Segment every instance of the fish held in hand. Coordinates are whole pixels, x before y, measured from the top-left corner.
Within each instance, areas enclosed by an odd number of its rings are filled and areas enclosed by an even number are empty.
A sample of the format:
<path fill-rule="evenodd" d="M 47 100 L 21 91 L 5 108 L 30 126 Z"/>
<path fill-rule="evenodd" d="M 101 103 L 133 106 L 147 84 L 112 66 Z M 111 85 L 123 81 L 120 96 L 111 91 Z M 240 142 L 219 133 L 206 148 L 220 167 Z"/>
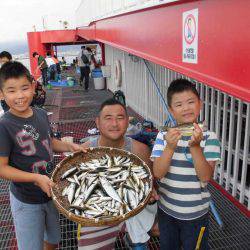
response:
<path fill-rule="evenodd" d="M 162 126 L 158 129 L 161 130 L 159 131 L 166 132 L 170 130 L 168 129 L 175 128 L 179 129 L 182 135 L 185 136 L 191 136 L 193 133 L 193 131 L 195 128 L 193 123 L 185 123 L 187 124 L 182 124 L 172 127 L 166 126 Z M 205 122 L 201 122 L 197 123 L 199 127 L 200 127 L 203 132 L 207 131 L 207 126 Z"/>

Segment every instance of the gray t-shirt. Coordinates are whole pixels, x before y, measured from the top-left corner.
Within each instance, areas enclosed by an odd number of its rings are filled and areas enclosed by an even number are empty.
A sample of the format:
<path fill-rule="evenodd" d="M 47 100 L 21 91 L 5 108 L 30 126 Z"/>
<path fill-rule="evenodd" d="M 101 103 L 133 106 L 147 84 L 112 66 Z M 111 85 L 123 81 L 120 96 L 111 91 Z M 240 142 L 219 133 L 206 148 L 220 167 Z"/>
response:
<path fill-rule="evenodd" d="M 127 151 L 132 152 L 132 143 L 133 139 L 129 137 L 125 137 L 125 144 L 123 149 Z M 90 143 L 90 147 L 98 147 L 98 145 L 99 135 L 97 136 L 90 137 L 89 141 Z"/>
<path fill-rule="evenodd" d="M 51 140 L 52 132 L 48 120 L 46 111 L 37 108 L 33 108 L 33 115 L 28 118 L 24 118 L 18 117 L 7 111 L 0 119 L 0 156 L 5 157 L 9 157 L 9 165 L 25 172 L 38 173 L 48 175 L 53 171 L 53 155 L 51 145 Z M 32 183 L 11 182 L 10 190 L 16 198 L 23 202 L 34 204 L 44 203 L 50 200 L 50 199 L 39 187 Z"/>

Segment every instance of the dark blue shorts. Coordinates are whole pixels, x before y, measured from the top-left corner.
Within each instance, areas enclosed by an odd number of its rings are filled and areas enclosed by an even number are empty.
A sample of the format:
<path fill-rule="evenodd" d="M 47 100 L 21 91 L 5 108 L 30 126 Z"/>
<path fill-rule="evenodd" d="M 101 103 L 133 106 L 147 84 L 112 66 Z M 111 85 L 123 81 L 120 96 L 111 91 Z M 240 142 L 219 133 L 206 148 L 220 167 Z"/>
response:
<path fill-rule="evenodd" d="M 184 250 L 194 250 L 196 246 L 201 227 L 205 227 L 205 230 L 202 239 L 200 247 L 201 250 L 205 250 L 209 249 L 208 245 L 209 227 L 209 215 L 208 213 L 199 218 L 192 220 L 180 220 L 170 216 L 160 209 L 158 209 L 158 216 L 160 235 L 160 249 L 165 250 L 178 250 L 182 248 Z"/>

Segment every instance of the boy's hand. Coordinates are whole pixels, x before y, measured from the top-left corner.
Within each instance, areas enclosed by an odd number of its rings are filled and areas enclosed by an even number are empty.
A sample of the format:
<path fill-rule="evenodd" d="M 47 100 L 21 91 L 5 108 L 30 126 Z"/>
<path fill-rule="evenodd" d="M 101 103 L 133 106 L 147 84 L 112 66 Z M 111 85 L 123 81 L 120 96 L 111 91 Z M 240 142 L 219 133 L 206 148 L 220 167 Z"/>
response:
<path fill-rule="evenodd" d="M 203 133 L 202 129 L 198 126 L 199 125 L 195 123 L 193 124 L 194 126 L 194 130 L 190 141 L 189 142 L 189 146 L 191 147 L 200 145 L 200 143 L 203 138 Z"/>
<path fill-rule="evenodd" d="M 153 187 L 150 199 L 149 200 L 149 204 L 151 204 L 155 203 L 155 201 L 159 200 L 159 196 L 155 188 Z"/>
<path fill-rule="evenodd" d="M 46 193 L 48 197 L 51 197 L 51 188 L 56 184 L 52 182 L 48 176 L 39 174 L 36 174 L 35 181 L 34 183 L 42 189 L 42 191 Z"/>
<path fill-rule="evenodd" d="M 182 137 L 181 133 L 178 128 L 172 128 L 167 132 L 168 133 L 164 135 L 164 137 L 167 142 L 167 147 L 173 150 L 177 147 L 178 140 Z"/>
<path fill-rule="evenodd" d="M 70 143 L 69 141 L 68 146 L 68 151 L 73 152 L 77 151 L 81 151 L 85 153 L 87 152 L 87 148 L 81 145 L 79 145 L 75 143 Z"/>

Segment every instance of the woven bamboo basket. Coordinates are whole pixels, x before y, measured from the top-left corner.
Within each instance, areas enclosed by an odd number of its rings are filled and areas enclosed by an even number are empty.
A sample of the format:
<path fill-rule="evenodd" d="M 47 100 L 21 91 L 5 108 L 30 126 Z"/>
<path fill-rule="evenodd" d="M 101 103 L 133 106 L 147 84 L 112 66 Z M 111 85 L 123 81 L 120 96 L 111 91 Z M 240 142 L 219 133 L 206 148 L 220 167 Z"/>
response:
<path fill-rule="evenodd" d="M 119 149 L 107 147 L 100 147 L 96 148 L 89 148 L 87 153 L 77 152 L 63 159 L 56 167 L 53 172 L 51 177 L 52 181 L 56 184 L 52 189 L 52 198 L 55 205 L 61 214 L 62 214 L 70 220 L 79 223 L 84 226 L 109 226 L 116 225 L 139 213 L 148 203 L 152 192 L 153 184 L 153 177 L 150 169 L 146 163 L 141 159 L 137 156 L 127 151 Z M 68 184 L 68 180 L 60 180 L 60 178 L 64 172 L 71 168 L 72 166 L 81 162 L 86 162 L 92 159 L 97 159 L 107 154 L 110 156 L 116 156 L 120 155 L 129 157 L 134 164 L 143 166 L 147 172 L 149 176 L 144 181 L 149 183 L 149 192 L 147 196 L 142 200 L 136 208 L 122 216 L 118 216 L 109 218 L 103 218 L 101 217 L 97 219 L 93 218 L 89 218 L 81 216 L 76 215 L 69 211 L 70 205 L 67 198 L 62 196 L 62 191 Z"/>

